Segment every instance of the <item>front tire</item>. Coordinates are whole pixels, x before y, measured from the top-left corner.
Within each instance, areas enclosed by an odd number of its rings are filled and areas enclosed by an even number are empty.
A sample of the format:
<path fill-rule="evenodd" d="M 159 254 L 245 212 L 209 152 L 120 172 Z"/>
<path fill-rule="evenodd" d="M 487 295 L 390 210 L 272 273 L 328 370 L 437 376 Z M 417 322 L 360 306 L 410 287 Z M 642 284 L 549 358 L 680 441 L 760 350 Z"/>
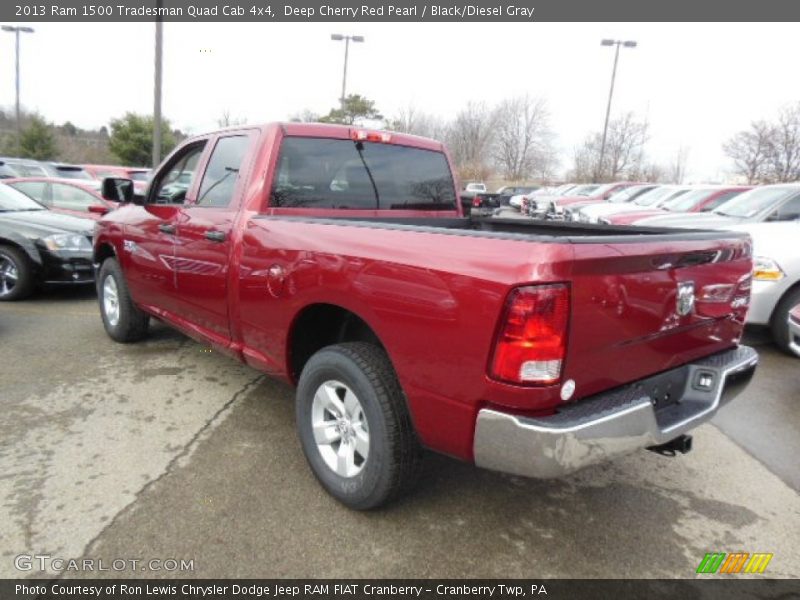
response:
<path fill-rule="evenodd" d="M 800 287 L 788 291 L 780 300 L 773 313 L 771 320 L 771 327 L 773 339 L 778 347 L 784 352 L 795 357 L 800 357 L 800 341 L 795 337 L 790 329 L 789 322 L 789 313 L 800 304 Z"/>
<path fill-rule="evenodd" d="M 33 266 L 25 254 L 17 248 L 9 246 L 0 246 L 0 301 L 12 301 L 24 299 L 31 295 L 35 286 L 35 274 Z"/>
<path fill-rule="evenodd" d="M 296 413 L 298 433 L 305 456 L 315 476 L 326 490 L 339 501 L 352 509 L 367 510 L 383 505 L 410 489 L 416 481 L 421 465 L 422 450 L 416 436 L 401 388 L 388 357 L 382 348 L 370 343 L 354 342 L 325 347 L 312 356 L 303 369 L 297 390 Z"/>
<path fill-rule="evenodd" d="M 121 269 L 116 259 L 110 258 L 104 261 L 100 269 L 97 282 L 97 290 L 101 316 L 107 334 L 116 341 L 122 343 L 129 343 L 138 341 L 146 337 L 148 331 L 149 319 L 148 315 L 136 307 L 130 295 Z"/>

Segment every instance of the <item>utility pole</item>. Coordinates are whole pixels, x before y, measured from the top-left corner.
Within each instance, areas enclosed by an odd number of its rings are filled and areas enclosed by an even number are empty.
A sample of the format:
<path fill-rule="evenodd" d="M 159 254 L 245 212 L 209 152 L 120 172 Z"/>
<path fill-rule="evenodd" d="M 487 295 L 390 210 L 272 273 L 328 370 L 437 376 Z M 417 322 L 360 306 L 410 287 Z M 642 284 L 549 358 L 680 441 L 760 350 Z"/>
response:
<path fill-rule="evenodd" d="M 153 169 L 160 163 L 161 157 L 161 128 L 162 124 L 161 113 L 162 86 L 163 32 L 163 20 L 159 15 L 155 22 L 155 54 L 154 77 L 154 95 L 153 128 L 152 165 Z M 162 1 L 158 0 L 157 7 L 161 9 Z"/>
<path fill-rule="evenodd" d="M 345 43 L 344 65 L 343 69 L 342 88 L 340 99 L 341 110 L 344 110 L 345 106 L 347 72 L 349 52 L 349 44 L 351 40 L 356 43 L 362 43 L 366 40 L 363 36 L 335 34 L 331 34 L 331 40 L 336 41 L 344 41 Z"/>
<path fill-rule="evenodd" d="M 600 157 L 595 176 L 596 181 L 603 175 L 604 169 L 605 152 L 612 99 L 614 90 L 617 67 L 619 56 L 620 46 L 630 48 L 634 48 L 638 45 L 636 41 L 625 41 L 606 39 L 602 39 L 601 46 L 615 46 L 615 52 L 609 93 L 601 144 Z"/>
<path fill-rule="evenodd" d="M 4 25 L 1 30 L 15 34 L 15 75 L 16 97 L 16 105 L 15 109 L 16 115 L 16 128 L 17 150 L 19 152 L 21 148 L 21 117 L 20 94 L 20 33 L 34 33 L 34 29 L 29 27 L 12 26 Z"/>

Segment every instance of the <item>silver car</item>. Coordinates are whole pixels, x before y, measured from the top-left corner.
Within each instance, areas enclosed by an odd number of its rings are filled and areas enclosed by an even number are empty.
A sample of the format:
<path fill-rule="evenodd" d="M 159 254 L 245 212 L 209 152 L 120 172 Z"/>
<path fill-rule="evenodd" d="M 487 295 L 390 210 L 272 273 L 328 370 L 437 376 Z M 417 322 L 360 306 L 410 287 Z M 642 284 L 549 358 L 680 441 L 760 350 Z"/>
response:
<path fill-rule="evenodd" d="M 800 357 L 800 242 L 800 220 L 790 222 L 756 223 L 735 226 L 730 228 L 749 233 L 753 240 L 754 270 L 750 305 L 746 323 L 770 327 L 775 342 L 783 351 Z"/>

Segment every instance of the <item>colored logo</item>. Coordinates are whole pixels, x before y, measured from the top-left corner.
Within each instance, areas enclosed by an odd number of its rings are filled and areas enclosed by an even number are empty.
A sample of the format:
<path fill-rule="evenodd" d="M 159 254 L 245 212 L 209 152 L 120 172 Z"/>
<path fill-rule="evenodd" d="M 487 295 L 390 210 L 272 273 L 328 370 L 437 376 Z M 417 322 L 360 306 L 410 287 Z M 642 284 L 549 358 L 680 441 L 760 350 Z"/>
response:
<path fill-rule="evenodd" d="M 766 569 L 773 556 L 773 553 L 753 553 L 753 554 L 742 552 L 725 554 L 727 553 L 707 553 L 702 560 L 695 572 L 699 574 L 734 573 L 763 573 Z"/>

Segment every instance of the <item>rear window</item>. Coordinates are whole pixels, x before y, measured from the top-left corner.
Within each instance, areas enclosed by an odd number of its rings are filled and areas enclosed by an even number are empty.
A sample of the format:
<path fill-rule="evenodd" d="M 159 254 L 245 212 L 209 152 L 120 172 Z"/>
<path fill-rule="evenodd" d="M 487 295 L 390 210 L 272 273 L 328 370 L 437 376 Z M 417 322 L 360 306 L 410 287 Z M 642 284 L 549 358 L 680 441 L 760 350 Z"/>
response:
<path fill-rule="evenodd" d="M 388 144 L 335 139 L 288 137 L 283 141 L 272 191 L 271 206 L 310 208 L 453 210 L 457 207 L 455 188 L 447 160 L 441 152 Z"/>
<path fill-rule="evenodd" d="M 86 171 L 79 167 L 56 166 L 55 168 L 57 172 L 59 177 L 71 179 L 93 179 Z"/>

